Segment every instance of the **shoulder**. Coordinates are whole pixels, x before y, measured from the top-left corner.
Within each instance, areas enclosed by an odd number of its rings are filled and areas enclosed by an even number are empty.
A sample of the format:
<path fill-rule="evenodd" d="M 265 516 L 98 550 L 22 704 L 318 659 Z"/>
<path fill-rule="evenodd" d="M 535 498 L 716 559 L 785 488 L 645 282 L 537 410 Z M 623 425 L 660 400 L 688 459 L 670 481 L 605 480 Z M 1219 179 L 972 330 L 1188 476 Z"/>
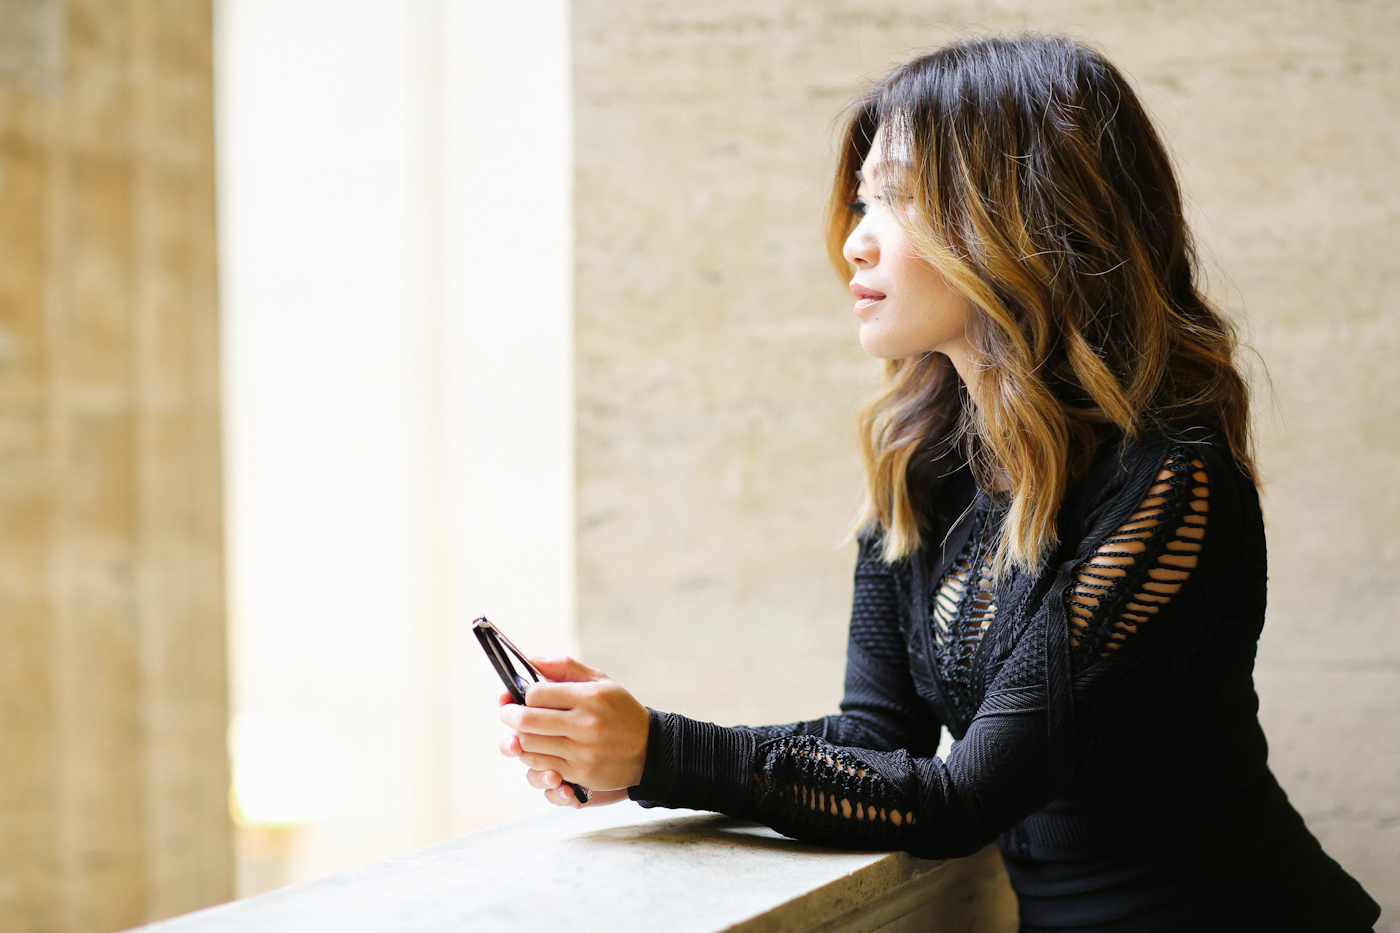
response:
<path fill-rule="evenodd" d="M 1242 507 L 1257 503 L 1253 483 L 1232 454 L 1226 441 L 1216 432 L 1203 426 L 1156 430 L 1131 440 L 1106 445 L 1084 476 L 1071 489 L 1060 512 L 1060 538 L 1068 544 L 1095 537 L 1102 528 L 1116 528 L 1141 505 L 1161 483 L 1168 482 L 1210 499 L 1211 512 L 1219 512 L 1222 519 L 1232 519 Z"/>
<path fill-rule="evenodd" d="M 1223 438 L 1215 431 L 1202 427 L 1155 430 L 1128 441 L 1106 444 L 1082 479 L 1076 484 L 1071 497 L 1079 500 L 1080 507 L 1088 507 L 1121 496 L 1129 498 L 1154 482 L 1163 469 L 1181 470 L 1190 465 L 1222 480 L 1243 477 L 1243 472 Z M 1072 505 L 1068 497 L 1065 506 Z"/>

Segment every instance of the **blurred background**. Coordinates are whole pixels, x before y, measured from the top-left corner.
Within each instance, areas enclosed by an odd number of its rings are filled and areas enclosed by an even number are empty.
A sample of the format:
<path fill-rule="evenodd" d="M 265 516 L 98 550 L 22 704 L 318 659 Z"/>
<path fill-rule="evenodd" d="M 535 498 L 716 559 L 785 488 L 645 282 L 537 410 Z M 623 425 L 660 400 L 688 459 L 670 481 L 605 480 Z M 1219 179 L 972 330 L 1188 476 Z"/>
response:
<path fill-rule="evenodd" d="M 530 653 L 576 652 L 654 706 L 729 723 L 787 721 L 831 712 L 839 699 L 853 548 L 841 543 L 860 488 L 852 419 L 878 371 L 858 348 L 845 290 L 826 265 L 819 229 L 838 116 L 862 84 L 914 51 L 962 36 L 1029 29 L 1069 33 L 1102 47 L 1135 81 L 1177 155 L 1213 294 L 1249 340 L 1272 561 L 1271 606 L 1256 677 L 1275 772 L 1326 848 L 1386 906 L 1379 930 L 1400 924 L 1400 552 L 1400 60 L 1400 7 L 1385 0 L 1040 0 L 710 0 L 517 0 L 0 0 L 0 929 L 103 933 L 309 878 L 546 808 L 496 750 L 495 679 L 466 629 L 485 612 Z"/>

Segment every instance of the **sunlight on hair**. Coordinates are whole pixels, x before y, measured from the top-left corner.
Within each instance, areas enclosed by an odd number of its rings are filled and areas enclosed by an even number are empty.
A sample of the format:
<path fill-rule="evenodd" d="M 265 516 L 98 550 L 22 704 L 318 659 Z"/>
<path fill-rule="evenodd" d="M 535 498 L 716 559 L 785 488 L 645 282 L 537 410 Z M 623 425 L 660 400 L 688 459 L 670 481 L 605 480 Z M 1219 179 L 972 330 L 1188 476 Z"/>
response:
<path fill-rule="evenodd" d="M 1248 421 L 1249 390 L 1235 362 L 1237 342 L 1232 325 L 1199 289 L 1197 262 L 1170 156 L 1130 83 L 1102 54 L 1069 38 L 1028 36 L 956 43 L 900 65 L 874 85 L 850 111 L 828 210 L 827 246 L 834 268 L 844 280 L 851 273 L 842 246 L 859 220 L 852 208 L 859 168 L 877 137 L 887 162 L 905 166 L 897 185 L 907 239 L 971 305 L 966 338 L 980 377 L 969 394 L 938 352 L 887 363 L 884 385 L 860 415 L 859 428 L 867 485 L 859 529 L 880 535 L 883 557 L 893 562 L 911 555 L 921 543 L 922 493 L 908 489 L 907 473 L 941 457 L 955 449 L 980 485 L 1006 502 L 1007 512 L 991 561 L 993 576 L 1038 567 L 1058 543 L 1055 517 L 1065 496 L 1107 442 L 1196 426 L 1217 430 L 1248 477 L 1254 472 Z"/>
<path fill-rule="evenodd" d="M 886 166 L 903 167 L 909 166 L 915 155 L 913 124 L 905 113 L 899 112 L 890 115 L 877 134 L 881 136 L 882 148 L 881 159 Z"/>

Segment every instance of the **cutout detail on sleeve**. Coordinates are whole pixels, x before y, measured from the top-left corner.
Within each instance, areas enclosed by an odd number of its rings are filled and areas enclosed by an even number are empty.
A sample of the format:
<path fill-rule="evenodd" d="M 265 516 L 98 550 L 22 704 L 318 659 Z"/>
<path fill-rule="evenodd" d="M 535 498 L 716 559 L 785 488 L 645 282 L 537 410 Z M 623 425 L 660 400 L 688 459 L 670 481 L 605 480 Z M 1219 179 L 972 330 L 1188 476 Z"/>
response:
<path fill-rule="evenodd" d="M 1195 571 L 1205 537 L 1209 511 L 1210 481 L 1203 462 L 1173 450 L 1140 505 L 1081 567 L 1068 598 L 1070 644 L 1080 668 L 1093 659 L 1109 657 L 1161 613 Z"/>
<path fill-rule="evenodd" d="M 874 767 L 851 754 L 848 750 L 832 747 L 811 736 L 789 736 L 771 741 L 762 774 L 756 776 L 758 782 L 781 799 L 792 823 L 813 830 L 818 830 L 834 821 L 861 821 L 871 824 L 872 839 L 883 839 L 891 845 L 901 832 L 909 832 L 918 822 L 916 811 L 894 785 Z"/>

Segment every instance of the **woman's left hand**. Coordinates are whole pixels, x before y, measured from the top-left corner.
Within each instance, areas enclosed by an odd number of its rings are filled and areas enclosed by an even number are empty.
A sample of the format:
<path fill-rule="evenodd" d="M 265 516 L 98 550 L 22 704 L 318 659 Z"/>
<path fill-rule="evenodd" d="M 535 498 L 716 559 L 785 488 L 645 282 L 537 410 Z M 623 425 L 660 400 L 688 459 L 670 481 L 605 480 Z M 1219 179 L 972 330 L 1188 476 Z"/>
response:
<path fill-rule="evenodd" d="M 628 788 L 640 782 L 645 761 L 650 714 L 627 690 L 601 672 L 569 658 L 533 659 L 542 674 L 551 682 L 532 684 L 526 695 L 526 707 L 513 703 L 507 693 L 502 695 L 500 718 L 514 732 L 501 743 L 502 754 L 519 758 L 528 768 L 527 779 L 532 786 L 545 790 L 547 800 L 557 805 L 580 807 L 571 790 L 562 783 L 568 781 L 592 790 L 589 806 L 611 803 L 626 798 Z"/>

